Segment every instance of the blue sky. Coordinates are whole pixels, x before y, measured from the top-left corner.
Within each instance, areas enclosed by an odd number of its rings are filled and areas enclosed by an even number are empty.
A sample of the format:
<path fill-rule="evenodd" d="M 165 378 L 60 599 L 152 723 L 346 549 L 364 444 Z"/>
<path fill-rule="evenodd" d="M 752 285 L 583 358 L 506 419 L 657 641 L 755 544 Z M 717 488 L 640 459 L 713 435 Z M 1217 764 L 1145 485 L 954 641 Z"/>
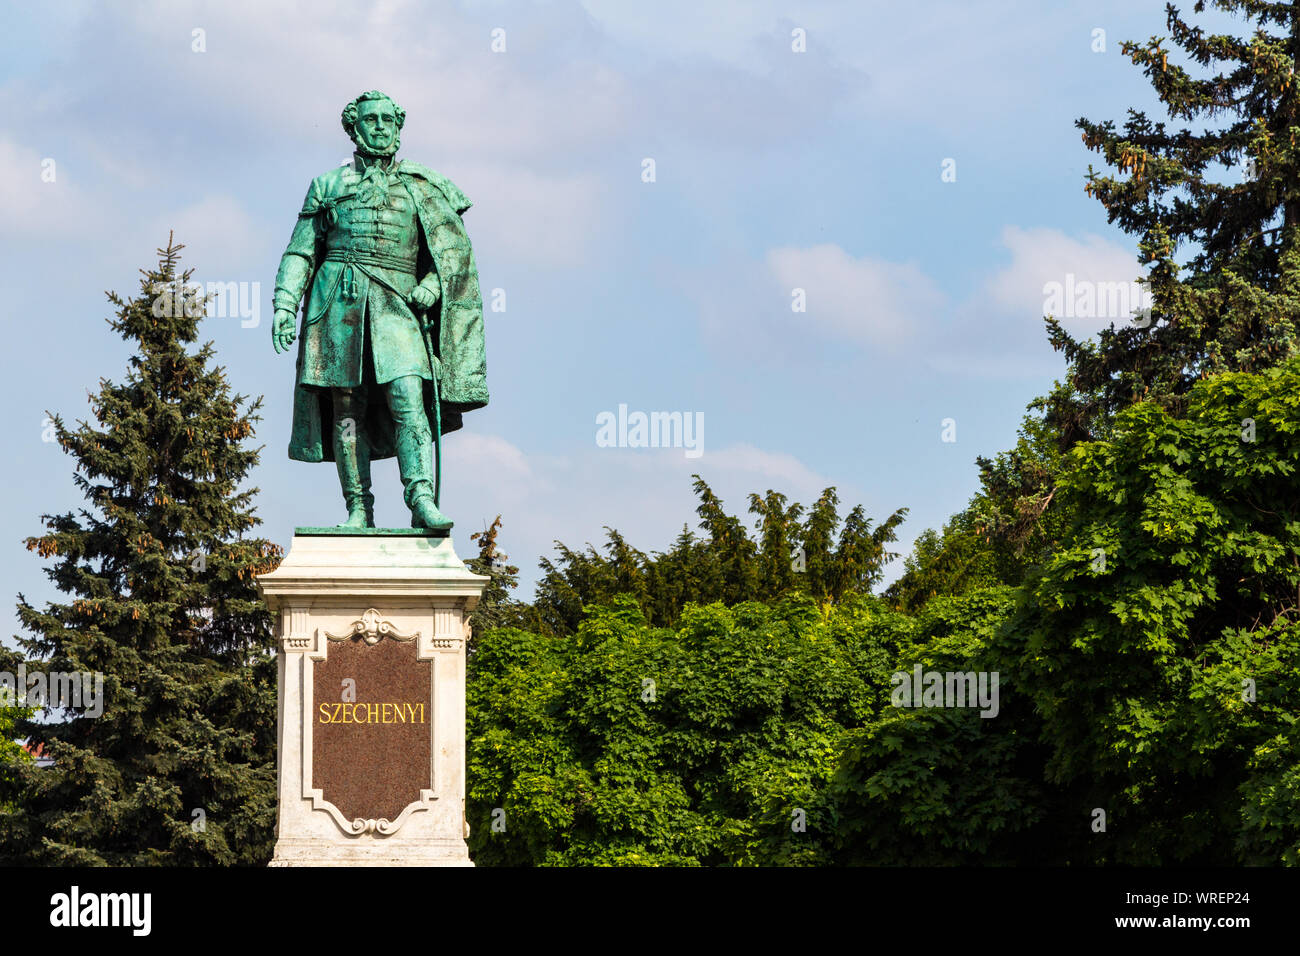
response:
<path fill-rule="evenodd" d="M 238 392 L 265 396 L 258 506 L 266 536 L 287 545 L 294 526 L 333 523 L 345 517 L 333 468 L 287 461 L 294 359 L 272 352 L 270 299 L 279 258 L 309 181 L 351 155 L 338 113 L 359 91 L 383 89 L 408 111 L 400 155 L 439 169 L 475 201 L 466 218 L 486 296 L 504 289 L 506 311 L 486 313 L 490 404 L 447 440 L 443 501 L 462 557 L 474 552 L 467 535 L 502 513 L 504 548 L 522 569 L 527 596 L 553 540 L 599 543 L 608 524 L 645 551 L 663 548 L 694 516 L 689 474 L 699 471 L 736 514 L 769 487 L 808 504 L 829 484 L 877 520 L 909 507 L 898 550 L 963 506 L 978 486 L 975 458 L 1011 447 L 1026 404 L 1063 372 L 1042 331 L 1044 284 L 1054 281 L 1128 282 L 1138 276 L 1134 245 L 1082 191 L 1090 154 L 1073 124 L 1078 116 L 1122 121 L 1129 106 L 1159 111 L 1143 76 L 1119 51 L 1120 41 L 1165 34 L 1163 2 L 780 2 L 304 3 L 230 2 L 7 4 L 0 46 L 0 271 L 6 340 L 0 384 L 12 461 L 0 531 L 0 566 L 11 590 L 40 601 L 54 596 L 23 538 L 40 530 L 39 515 L 79 507 L 68 457 L 41 437 L 46 410 L 81 419 L 99 377 L 122 378 L 128 350 L 107 328 L 104 289 L 135 294 L 138 274 L 173 229 L 198 282 L 259 283 L 258 317 L 211 317 L 203 325 Z M 596 417 L 619 408 L 703 415 L 703 451 L 598 447 Z M 379 523 L 407 524 L 394 462 L 375 466 Z M 1082 335 L 1110 322 L 1105 315 L 1068 324 Z M 804 289 L 806 312 L 791 311 L 793 289 Z M 940 440 L 946 418 L 955 420 L 956 442 Z"/>

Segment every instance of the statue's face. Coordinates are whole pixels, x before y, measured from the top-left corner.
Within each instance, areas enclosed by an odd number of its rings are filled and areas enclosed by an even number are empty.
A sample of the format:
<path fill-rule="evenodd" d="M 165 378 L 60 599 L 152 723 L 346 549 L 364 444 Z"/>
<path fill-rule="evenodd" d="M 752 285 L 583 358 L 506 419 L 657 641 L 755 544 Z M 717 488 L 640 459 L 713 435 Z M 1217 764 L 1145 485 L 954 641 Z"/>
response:
<path fill-rule="evenodd" d="M 355 134 L 360 143 L 372 150 L 381 152 L 391 146 L 398 132 L 395 107 L 391 101 L 384 99 L 361 102 L 358 106 Z"/>

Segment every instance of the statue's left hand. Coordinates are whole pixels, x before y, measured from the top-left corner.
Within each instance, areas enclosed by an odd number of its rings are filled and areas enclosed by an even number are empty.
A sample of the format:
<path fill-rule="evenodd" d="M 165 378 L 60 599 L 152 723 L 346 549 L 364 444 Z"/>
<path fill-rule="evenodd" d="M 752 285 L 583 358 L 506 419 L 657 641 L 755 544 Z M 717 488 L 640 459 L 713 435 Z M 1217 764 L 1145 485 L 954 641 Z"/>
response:
<path fill-rule="evenodd" d="M 438 297 L 436 293 L 422 286 L 416 286 L 411 295 L 411 302 L 418 307 L 426 310 L 431 309 L 436 302 Z"/>

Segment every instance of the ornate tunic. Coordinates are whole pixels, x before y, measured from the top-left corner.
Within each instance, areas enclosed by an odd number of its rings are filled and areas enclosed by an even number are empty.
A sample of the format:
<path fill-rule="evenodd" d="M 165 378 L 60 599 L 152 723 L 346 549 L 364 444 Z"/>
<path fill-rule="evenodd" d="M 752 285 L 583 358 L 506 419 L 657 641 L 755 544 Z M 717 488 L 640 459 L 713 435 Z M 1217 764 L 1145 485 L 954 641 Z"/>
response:
<path fill-rule="evenodd" d="M 463 414 L 488 404 L 482 306 L 474 255 L 461 216 L 471 205 L 467 197 L 442 174 L 405 159 L 386 168 L 369 167 L 361 157 L 350 166 L 337 167 L 313 180 L 277 274 L 274 308 L 294 312 L 307 294 L 298 344 L 298 369 L 289 457 L 297 461 L 334 461 L 332 437 L 333 404 L 328 387 L 355 387 L 369 380 L 363 367 L 366 339 L 370 340 L 376 386 L 411 373 L 423 378 L 427 417 L 444 435 L 461 427 Z M 383 395 L 371 395 L 365 425 L 372 460 L 395 454 L 394 426 Z M 413 313 L 409 298 L 419 275 L 420 285 L 438 298 L 427 317 Z"/>
<path fill-rule="evenodd" d="M 355 387 L 362 384 L 365 337 L 369 336 L 375 382 L 380 385 L 407 374 L 431 380 L 435 377 L 419 320 L 408 303 L 415 285 L 420 234 L 413 197 L 396 172 L 375 168 L 364 177 L 353 165 L 322 190 L 317 179 L 307 197 L 276 282 L 276 308 L 301 300 L 306 276 L 316 270 L 303 318 L 298 384 L 321 387 Z M 429 272 L 424 285 L 438 289 L 437 272 Z M 384 177 L 387 182 L 376 189 L 375 178 Z M 323 247 L 322 261 L 315 260 Z"/>

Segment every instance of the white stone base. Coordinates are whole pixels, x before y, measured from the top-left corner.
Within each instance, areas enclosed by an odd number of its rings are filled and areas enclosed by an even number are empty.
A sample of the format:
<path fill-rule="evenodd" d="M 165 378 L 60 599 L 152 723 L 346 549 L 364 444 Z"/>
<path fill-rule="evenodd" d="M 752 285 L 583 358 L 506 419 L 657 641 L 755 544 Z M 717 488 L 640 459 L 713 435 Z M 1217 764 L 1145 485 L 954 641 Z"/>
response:
<path fill-rule="evenodd" d="M 472 866 L 465 841 L 465 650 L 471 633 L 465 617 L 477 603 L 489 578 L 471 573 L 456 555 L 451 539 L 401 534 L 324 534 L 299 530 L 283 563 L 256 583 L 276 619 L 279 643 L 278 780 L 277 841 L 271 866 Z M 415 660 L 430 661 L 431 682 L 428 705 L 432 757 L 428 785 L 395 819 L 349 819 L 327 798 L 313 777 L 314 663 L 327 659 L 331 645 L 341 640 L 362 641 L 372 646 L 385 639 L 415 644 Z"/>
<path fill-rule="evenodd" d="M 277 841 L 270 867 L 372 866 L 473 866 L 464 840 L 440 841 L 409 841 L 398 845 L 375 839 L 345 844 L 299 839 L 286 839 L 282 837 Z"/>

